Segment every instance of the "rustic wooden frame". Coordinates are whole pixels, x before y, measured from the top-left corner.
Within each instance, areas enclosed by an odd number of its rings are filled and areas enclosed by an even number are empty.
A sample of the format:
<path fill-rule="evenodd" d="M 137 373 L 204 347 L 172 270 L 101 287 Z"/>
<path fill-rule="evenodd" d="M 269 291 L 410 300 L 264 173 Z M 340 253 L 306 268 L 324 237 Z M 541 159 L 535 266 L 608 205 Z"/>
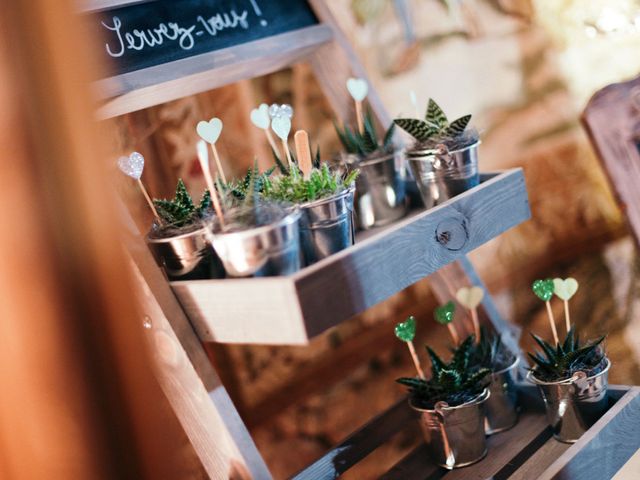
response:
<path fill-rule="evenodd" d="M 485 174 L 480 185 L 428 211 L 423 210 L 386 228 L 366 233 L 366 239 L 343 251 L 287 277 L 181 281 L 171 283 L 172 287 L 202 340 L 228 343 L 305 344 L 314 336 L 386 299 L 413 284 L 530 217 L 528 200 L 522 169 L 516 169 L 499 174 Z"/>
<path fill-rule="evenodd" d="M 629 225 L 637 246 L 640 247 L 640 88 L 640 76 L 627 82 L 610 85 L 600 90 L 592 97 L 584 111 L 582 121 L 609 177 L 613 191 L 626 215 Z"/>

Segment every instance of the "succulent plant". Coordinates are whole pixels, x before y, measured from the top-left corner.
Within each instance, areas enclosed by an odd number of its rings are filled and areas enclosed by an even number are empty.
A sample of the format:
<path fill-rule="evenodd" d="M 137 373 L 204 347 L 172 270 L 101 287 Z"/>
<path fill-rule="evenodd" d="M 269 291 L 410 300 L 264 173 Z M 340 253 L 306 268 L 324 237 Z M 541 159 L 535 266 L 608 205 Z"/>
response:
<path fill-rule="evenodd" d="M 182 179 L 178 179 L 175 196 L 174 200 L 158 199 L 154 199 L 154 204 L 161 219 L 165 222 L 165 226 L 180 228 L 190 225 L 203 219 L 206 215 L 211 203 L 210 191 L 205 190 L 201 200 L 197 207 L 194 203 Z"/>
<path fill-rule="evenodd" d="M 532 371 L 534 376 L 541 381 L 553 382 L 570 378 L 578 371 L 582 371 L 589 375 L 595 374 L 603 366 L 605 357 L 604 351 L 600 346 L 606 336 L 603 336 L 594 341 L 587 342 L 583 344 L 573 328 L 571 327 L 563 343 L 558 343 L 555 347 L 536 335 L 530 334 L 543 351 L 528 354 L 534 364 Z"/>
<path fill-rule="evenodd" d="M 481 333 L 479 343 L 474 343 L 471 357 L 470 364 L 479 368 L 487 368 L 494 372 L 508 367 L 515 359 L 514 354 L 507 349 L 503 343 L 499 335 L 491 333 L 483 326 L 480 329 Z"/>
<path fill-rule="evenodd" d="M 231 181 L 225 184 L 219 181 L 217 187 L 218 191 L 231 196 L 233 200 L 241 201 L 245 199 L 250 191 L 255 195 L 262 193 L 264 186 L 265 179 L 271 176 L 277 167 L 273 167 L 262 173 L 260 173 L 257 163 L 249 169 L 243 179 Z"/>
<path fill-rule="evenodd" d="M 331 196 L 351 186 L 359 174 L 358 170 L 353 170 L 345 176 L 337 172 L 332 172 L 327 163 L 323 163 L 319 168 L 314 168 L 306 180 L 296 165 L 286 174 L 264 179 L 263 197 L 269 200 L 288 202 L 299 204 Z"/>
<path fill-rule="evenodd" d="M 491 371 L 487 368 L 474 369 L 471 365 L 471 361 L 473 353 L 473 336 L 469 336 L 456 350 L 450 362 L 446 364 L 430 347 L 426 347 L 431 360 L 431 378 L 427 380 L 406 377 L 395 380 L 399 383 L 408 387 L 414 405 L 420 408 L 433 409 L 437 402 L 445 402 L 450 406 L 457 406 L 472 400 L 481 393 L 489 383 L 487 376 Z"/>
<path fill-rule="evenodd" d="M 424 120 L 411 118 L 399 118 L 394 120 L 394 123 L 412 136 L 420 143 L 429 143 L 434 145 L 439 143 L 448 144 L 464 136 L 472 116 L 468 115 L 463 116 L 451 122 L 448 121 L 447 117 L 443 111 L 433 99 L 429 99 L 426 115 Z M 470 140 L 474 141 L 477 140 L 477 134 Z"/>
<path fill-rule="evenodd" d="M 387 152 L 392 148 L 393 136 L 395 129 L 395 125 L 393 122 L 385 133 L 382 139 L 379 139 L 374 123 L 372 112 L 368 110 L 363 120 L 364 131 L 352 130 L 349 126 L 345 125 L 341 128 L 335 123 L 334 126 L 337 134 L 341 142 L 347 153 L 360 155 L 364 157 L 368 156 L 379 150 Z"/>

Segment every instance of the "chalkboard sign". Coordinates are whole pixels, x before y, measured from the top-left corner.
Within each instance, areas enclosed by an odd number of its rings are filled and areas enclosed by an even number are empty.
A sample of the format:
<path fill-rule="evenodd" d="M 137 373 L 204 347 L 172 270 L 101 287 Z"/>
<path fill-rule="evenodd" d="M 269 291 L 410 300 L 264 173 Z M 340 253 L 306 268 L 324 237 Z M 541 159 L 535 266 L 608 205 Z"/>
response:
<path fill-rule="evenodd" d="M 94 24 L 103 39 L 102 54 L 114 65 L 115 74 L 122 74 L 225 48 L 318 24 L 318 20 L 307 2 L 302 0 L 151 0 L 107 9 L 92 13 Z"/>

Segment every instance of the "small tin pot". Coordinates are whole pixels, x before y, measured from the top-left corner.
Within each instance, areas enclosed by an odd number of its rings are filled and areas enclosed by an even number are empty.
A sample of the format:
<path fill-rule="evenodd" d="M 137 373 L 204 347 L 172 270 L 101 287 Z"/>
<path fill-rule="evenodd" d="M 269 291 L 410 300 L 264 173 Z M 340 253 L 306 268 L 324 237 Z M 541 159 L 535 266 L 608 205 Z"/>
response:
<path fill-rule="evenodd" d="M 516 386 L 517 374 L 517 369 L 520 359 L 516 357 L 512 364 L 506 368 L 495 372 L 491 374 L 491 381 L 488 387 L 490 392 L 490 396 L 485 406 L 486 410 L 485 429 L 486 434 L 488 435 L 507 430 L 513 427 L 518 422 L 517 401 L 517 390 Z"/>
<path fill-rule="evenodd" d="M 224 277 L 224 270 L 217 255 L 211 250 L 206 238 L 206 227 L 203 228 L 179 235 L 170 237 L 160 237 L 154 236 L 154 231 L 149 232 L 146 241 L 157 262 L 165 271 L 170 280 L 192 280 Z"/>
<path fill-rule="evenodd" d="M 305 265 L 310 265 L 354 244 L 355 238 L 355 232 L 353 216 L 355 185 L 343 191 L 330 197 L 299 205 L 302 215 L 300 219 L 300 241 Z"/>
<path fill-rule="evenodd" d="M 532 371 L 527 374 L 527 379 L 538 386 L 545 404 L 547 418 L 556 439 L 565 443 L 574 443 L 606 412 L 608 405 L 607 391 L 608 387 L 608 373 L 611 363 L 607 357 L 607 363 L 603 371 L 589 377 L 583 372 L 578 372 L 571 378 L 556 382 L 544 382 L 535 378 Z"/>
<path fill-rule="evenodd" d="M 484 427 L 485 405 L 490 396 L 490 390 L 486 389 L 473 400 L 459 406 L 449 407 L 445 402 L 439 402 L 433 410 L 422 409 L 413 405 L 410 400 L 410 406 L 420 414 L 420 425 L 423 432 L 430 455 L 437 464 L 449 470 L 466 466 L 480 461 L 487 453 L 486 439 Z"/>
<path fill-rule="evenodd" d="M 479 141 L 462 149 L 451 151 L 444 151 L 436 153 L 433 149 L 426 149 L 422 147 L 417 147 L 407 151 L 407 160 L 418 187 L 426 209 L 428 209 L 440 204 L 449 199 L 474 187 L 479 184 L 478 159 L 478 147 L 480 143 Z"/>
<path fill-rule="evenodd" d="M 358 228 L 364 230 L 389 224 L 403 217 L 407 211 L 405 153 L 403 149 L 381 155 L 371 158 L 366 158 L 353 154 L 342 155 L 340 160 L 351 167 L 359 169 L 360 173 L 356 180 L 355 204 L 356 222 Z"/>
<path fill-rule="evenodd" d="M 299 220 L 301 216 L 299 210 L 293 210 L 272 223 L 242 230 L 222 232 L 218 231 L 208 231 L 208 237 L 213 247 L 221 260 L 228 275 L 234 277 L 288 275 L 300 270 L 300 245 Z M 227 213 L 226 217 L 227 224 L 233 222 L 233 211 Z"/>

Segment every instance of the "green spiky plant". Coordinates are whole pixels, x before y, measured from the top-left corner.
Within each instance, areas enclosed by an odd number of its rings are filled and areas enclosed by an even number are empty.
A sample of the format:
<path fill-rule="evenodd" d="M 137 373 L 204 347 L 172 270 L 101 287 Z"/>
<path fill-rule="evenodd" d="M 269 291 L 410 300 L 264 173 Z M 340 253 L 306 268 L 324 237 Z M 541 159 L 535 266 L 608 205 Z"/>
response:
<path fill-rule="evenodd" d="M 473 400 L 485 389 L 489 382 L 487 377 L 491 372 L 488 368 L 472 369 L 470 364 L 473 352 L 473 336 L 466 339 L 455 352 L 450 362 L 446 364 L 430 347 L 426 347 L 431 360 L 431 378 L 427 380 L 405 377 L 395 380 L 399 383 L 408 387 L 414 405 L 420 408 L 433 409 L 436 403 L 443 401 L 450 406 L 457 406 Z"/>
<path fill-rule="evenodd" d="M 361 132 L 346 125 L 341 128 L 334 122 L 334 126 L 337 134 L 346 152 L 364 157 L 372 156 L 375 152 L 386 153 L 391 151 L 393 147 L 393 137 L 396 125 L 392 123 L 384 135 L 382 139 L 380 139 L 376 130 L 372 113 L 368 109 L 363 121 L 364 131 Z"/>
<path fill-rule="evenodd" d="M 559 342 L 555 347 L 536 335 L 532 333 L 532 337 L 542 350 L 534 353 L 527 353 L 534 364 L 532 371 L 536 379 L 547 382 L 554 382 L 570 378 L 578 371 L 583 371 L 589 376 L 596 374 L 604 367 L 606 357 L 601 345 L 606 336 L 582 344 L 579 337 L 572 326 L 563 342 Z"/>
<path fill-rule="evenodd" d="M 304 178 L 302 173 L 296 165 L 289 169 L 288 173 L 264 179 L 263 197 L 270 200 L 299 204 L 329 197 L 340 192 L 349 187 L 355 182 L 359 172 L 355 170 L 345 175 L 338 172 L 332 172 L 327 163 L 323 163 L 319 168 L 313 168 L 308 179 Z"/>
<path fill-rule="evenodd" d="M 265 179 L 272 175 L 276 168 L 275 166 L 261 173 L 256 162 L 253 167 L 249 168 L 246 174 L 242 179 L 229 181 L 226 184 L 218 180 L 216 188 L 223 197 L 229 195 L 231 201 L 235 200 L 240 201 L 244 200 L 250 191 L 253 195 L 262 193 L 264 186 Z"/>
<path fill-rule="evenodd" d="M 154 199 L 154 204 L 160 217 L 164 223 L 164 227 L 182 228 L 193 224 L 200 221 L 206 217 L 211 205 L 211 199 L 209 190 L 205 190 L 201 200 L 197 206 L 193 201 L 191 196 L 188 192 L 182 179 L 178 179 L 174 200 L 163 199 Z"/>
<path fill-rule="evenodd" d="M 487 368 L 494 372 L 501 370 L 508 367 L 514 362 L 515 358 L 514 354 L 505 347 L 500 336 L 489 332 L 483 325 L 481 328 L 480 340 L 477 344 L 474 342 L 470 364 L 479 368 Z"/>
<path fill-rule="evenodd" d="M 288 166 L 283 163 L 276 152 L 272 150 L 272 154 L 277 168 L 281 174 L 285 175 L 289 175 L 290 171 Z M 312 159 L 312 164 L 314 168 L 320 168 L 321 164 L 320 147 L 318 146 L 314 155 Z M 295 152 L 293 150 L 289 149 L 290 156 L 294 164 L 298 164 Z"/>
<path fill-rule="evenodd" d="M 427 110 L 424 120 L 415 118 L 399 118 L 394 120 L 394 123 L 412 136 L 421 144 L 434 147 L 439 144 L 443 144 L 451 150 L 453 148 L 462 148 L 476 142 L 478 138 L 476 131 L 468 131 L 467 128 L 472 117 L 471 115 L 465 115 L 451 122 L 450 123 L 445 113 L 433 99 L 429 99 Z"/>

